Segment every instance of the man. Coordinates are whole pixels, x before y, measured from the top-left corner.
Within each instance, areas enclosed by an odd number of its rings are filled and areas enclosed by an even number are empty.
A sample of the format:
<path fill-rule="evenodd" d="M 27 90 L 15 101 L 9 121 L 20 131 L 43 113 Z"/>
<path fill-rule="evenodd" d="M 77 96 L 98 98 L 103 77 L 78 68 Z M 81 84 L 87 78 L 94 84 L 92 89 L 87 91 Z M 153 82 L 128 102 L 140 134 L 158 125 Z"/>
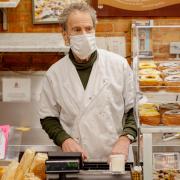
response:
<path fill-rule="evenodd" d="M 48 134 L 50 138 L 54 140 L 55 144 L 61 147 L 64 152 L 81 152 L 84 159 L 107 159 L 112 154 L 124 154 L 127 158 L 129 146 L 132 140 L 136 138 L 137 133 L 136 128 L 136 124 L 133 117 L 133 99 L 132 72 L 126 60 L 122 57 L 116 54 L 103 50 L 97 49 L 96 44 L 95 36 L 96 14 L 94 10 L 85 3 L 73 3 L 64 10 L 60 18 L 60 22 L 63 29 L 63 36 L 66 44 L 70 45 L 70 49 L 69 54 L 56 63 L 47 71 L 43 84 L 40 103 L 40 114 L 42 127 Z"/>

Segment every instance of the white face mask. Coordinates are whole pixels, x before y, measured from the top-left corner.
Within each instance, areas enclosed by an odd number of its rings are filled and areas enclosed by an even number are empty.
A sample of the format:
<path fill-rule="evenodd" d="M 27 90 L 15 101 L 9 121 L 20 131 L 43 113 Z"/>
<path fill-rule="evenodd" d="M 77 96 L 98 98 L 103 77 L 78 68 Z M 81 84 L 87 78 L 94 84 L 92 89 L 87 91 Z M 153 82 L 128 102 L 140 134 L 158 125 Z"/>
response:
<path fill-rule="evenodd" d="M 92 34 L 88 34 L 78 35 L 70 36 L 70 46 L 73 52 L 81 59 L 86 59 L 97 49 L 96 42 L 95 33 L 90 33 Z"/>

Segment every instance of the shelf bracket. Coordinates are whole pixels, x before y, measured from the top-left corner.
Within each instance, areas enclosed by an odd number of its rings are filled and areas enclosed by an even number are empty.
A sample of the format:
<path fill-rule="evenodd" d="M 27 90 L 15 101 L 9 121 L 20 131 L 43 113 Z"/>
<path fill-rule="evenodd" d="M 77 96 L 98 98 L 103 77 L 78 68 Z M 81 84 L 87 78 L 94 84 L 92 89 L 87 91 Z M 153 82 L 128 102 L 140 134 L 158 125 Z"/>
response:
<path fill-rule="evenodd" d="M 1 8 L 0 10 L 2 11 L 3 19 L 3 30 L 7 30 L 8 29 L 7 26 L 7 9 L 5 8 Z"/>

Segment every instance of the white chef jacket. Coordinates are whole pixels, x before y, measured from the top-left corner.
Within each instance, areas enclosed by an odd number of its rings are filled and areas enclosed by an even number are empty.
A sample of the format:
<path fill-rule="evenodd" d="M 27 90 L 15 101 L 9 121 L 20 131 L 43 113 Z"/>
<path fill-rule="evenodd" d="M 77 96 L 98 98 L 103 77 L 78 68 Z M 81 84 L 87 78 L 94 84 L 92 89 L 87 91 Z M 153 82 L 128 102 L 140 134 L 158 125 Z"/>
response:
<path fill-rule="evenodd" d="M 111 152 L 113 146 L 122 132 L 123 128 L 122 123 L 123 115 L 133 107 L 133 82 L 132 72 L 126 60 L 122 57 L 114 53 L 106 51 L 107 50 L 98 49 L 97 59 L 94 63 L 86 89 L 84 89 L 77 71 L 75 67 L 67 55 L 50 67 L 46 74 L 44 79 L 40 102 L 40 118 L 43 119 L 46 117 L 58 117 L 65 131 L 81 145 L 87 152 L 90 159 L 107 159 Z"/>

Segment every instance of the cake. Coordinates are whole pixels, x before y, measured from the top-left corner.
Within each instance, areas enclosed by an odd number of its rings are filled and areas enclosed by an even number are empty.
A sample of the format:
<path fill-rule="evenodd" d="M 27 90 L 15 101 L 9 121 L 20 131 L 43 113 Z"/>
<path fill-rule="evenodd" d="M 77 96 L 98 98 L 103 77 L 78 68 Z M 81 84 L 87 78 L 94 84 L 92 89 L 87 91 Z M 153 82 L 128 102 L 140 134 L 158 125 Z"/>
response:
<path fill-rule="evenodd" d="M 177 103 L 163 103 L 159 105 L 159 109 L 161 114 L 162 114 L 167 111 L 169 110 L 173 110 L 180 109 L 180 105 Z"/>
<path fill-rule="evenodd" d="M 164 63 L 160 63 L 158 67 L 158 69 L 162 70 L 167 69 L 180 69 L 180 62 L 162 62 Z"/>
<path fill-rule="evenodd" d="M 160 75 L 161 73 L 161 72 L 155 69 L 149 68 L 151 69 L 143 69 L 139 70 L 139 75 Z"/>
<path fill-rule="evenodd" d="M 180 69 L 166 69 L 162 71 L 163 78 L 164 77 L 172 75 L 180 75 Z"/>
<path fill-rule="evenodd" d="M 148 69 L 152 68 L 156 69 L 157 67 L 157 66 L 154 61 L 142 61 L 140 62 L 139 63 L 139 69 Z"/>
<path fill-rule="evenodd" d="M 164 80 L 165 90 L 171 92 L 180 92 L 180 75 L 170 75 L 172 76 L 168 76 L 164 78 Z"/>
<path fill-rule="evenodd" d="M 163 81 L 161 77 L 158 75 L 143 75 L 139 76 L 139 81 L 140 89 L 143 91 L 158 91 L 161 87 Z"/>
<path fill-rule="evenodd" d="M 164 112 L 162 116 L 162 123 L 166 125 L 180 125 L 180 109 L 176 109 L 178 110 L 172 110 Z"/>
<path fill-rule="evenodd" d="M 158 125 L 160 122 L 160 112 L 159 114 L 158 110 L 154 109 L 140 109 L 139 111 L 139 115 L 140 121 L 142 124 L 153 125 Z"/>

